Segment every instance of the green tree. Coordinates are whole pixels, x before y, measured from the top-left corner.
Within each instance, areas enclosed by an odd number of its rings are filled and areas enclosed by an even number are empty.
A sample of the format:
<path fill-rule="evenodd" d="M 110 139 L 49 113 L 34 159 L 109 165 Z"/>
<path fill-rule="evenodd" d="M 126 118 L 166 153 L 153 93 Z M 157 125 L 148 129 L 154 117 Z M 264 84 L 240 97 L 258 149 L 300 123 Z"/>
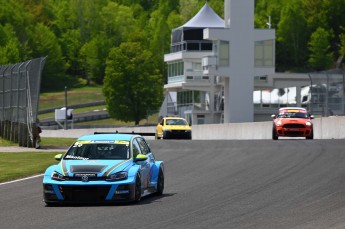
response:
<path fill-rule="evenodd" d="M 89 42 L 84 44 L 80 51 L 80 57 L 83 61 L 83 65 L 86 72 L 86 77 L 88 86 L 91 82 L 101 85 L 103 82 L 105 71 L 105 63 L 109 50 L 109 40 L 104 34 L 100 34 L 100 35 L 94 38 Z"/>
<path fill-rule="evenodd" d="M 343 31 L 345 24 L 345 1 L 343 0 L 323 0 L 324 4 L 323 8 L 321 10 L 322 13 L 326 15 L 327 21 L 327 26 L 323 28 L 328 28 L 332 29 L 334 36 L 331 38 L 330 43 L 332 51 L 337 51 L 340 42 L 340 38 L 339 35 L 343 33 Z"/>
<path fill-rule="evenodd" d="M 322 0 L 303 0 L 303 13 L 308 25 L 308 27 L 311 31 L 315 31 L 318 27 L 322 27 L 326 28 L 327 26 L 327 19 L 326 14 L 327 10 L 323 10 L 325 6 L 324 2 L 326 1 Z"/>
<path fill-rule="evenodd" d="M 211 0 L 207 1 L 211 8 L 222 18 L 224 18 L 224 3 L 223 1 L 215 0 Z M 203 4 L 205 4 L 205 1 L 203 1 Z"/>
<path fill-rule="evenodd" d="M 255 3 L 255 27 L 258 28 L 268 28 L 268 25 L 265 23 L 268 23 L 269 17 L 271 17 L 271 28 L 275 28 L 276 29 L 280 20 L 282 6 L 287 0 L 279 0 L 281 1 L 273 0 L 256 0 Z"/>
<path fill-rule="evenodd" d="M 66 73 L 75 80 L 84 78 L 87 85 L 92 81 L 101 84 L 104 76 L 105 60 L 109 50 L 108 46 L 106 52 L 107 53 L 103 54 L 104 46 L 100 44 L 109 43 L 107 38 L 99 43 L 99 37 L 104 38 L 104 24 L 100 13 L 103 7 L 107 5 L 109 1 L 105 0 L 100 1 L 94 0 L 85 1 L 81 0 L 68 1 L 64 0 L 49 0 L 50 6 L 55 16 L 53 22 L 51 23 L 54 32 L 59 39 L 59 43 L 61 47 L 63 57 L 66 62 Z"/>
<path fill-rule="evenodd" d="M 100 16 L 102 20 L 102 25 L 103 27 L 101 31 L 105 33 L 107 38 L 110 39 L 113 46 L 120 46 L 121 42 L 131 40 L 133 35 L 134 35 L 133 31 L 136 29 L 137 23 L 136 19 L 134 18 L 133 11 L 130 7 L 125 6 L 110 2 L 107 6 L 103 7 L 100 13 Z"/>
<path fill-rule="evenodd" d="M 340 35 L 340 48 L 339 52 L 340 56 L 345 57 L 345 33 L 341 34 Z"/>
<path fill-rule="evenodd" d="M 308 53 L 307 45 L 309 36 L 309 33 L 307 27 L 307 23 L 304 17 L 302 9 L 299 0 L 293 0 L 287 2 L 283 7 L 281 14 L 280 21 L 278 25 L 277 34 L 277 49 L 279 49 L 279 52 L 277 52 L 277 62 L 278 68 L 283 68 L 281 69 L 292 67 L 298 68 L 299 67 L 303 67 L 307 61 Z"/>
<path fill-rule="evenodd" d="M 180 5 L 179 3 L 180 8 L 179 10 L 182 20 L 183 23 L 185 23 L 193 17 L 200 9 L 199 5 L 199 1 L 197 0 L 180 0 Z"/>
<path fill-rule="evenodd" d="M 17 38 L 14 31 L 13 27 L 9 24 L 4 25 L 6 26 L 0 26 L 0 65 L 2 65 L 20 62 L 20 43 Z"/>
<path fill-rule="evenodd" d="M 103 89 L 106 100 L 108 112 L 112 118 L 128 122 L 129 121 L 134 121 L 137 126 L 140 120 L 147 118 L 151 113 L 156 113 L 160 106 L 163 98 L 163 86 L 162 77 L 152 61 L 152 53 L 147 50 L 144 50 L 140 43 L 134 42 L 124 42 L 118 47 L 111 48 L 106 64 L 106 72 Z"/>
<path fill-rule="evenodd" d="M 133 39 L 133 35 L 136 28 L 136 21 L 134 18 L 130 7 L 124 6 L 110 1 L 107 5 L 100 7 L 99 18 L 92 21 L 100 21 L 98 30 L 98 34 L 90 33 L 91 36 L 89 41 L 84 43 L 84 44 L 80 50 L 80 59 L 82 60 L 85 77 L 87 80 L 87 84 L 93 83 L 102 84 L 104 79 L 105 71 L 105 62 L 111 48 L 115 46 L 119 46 L 123 41 L 127 41 Z"/>
<path fill-rule="evenodd" d="M 19 41 L 24 42 L 26 39 L 26 28 L 27 28 L 31 25 L 33 21 L 33 17 L 29 13 L 25 11 L 23 2 L 22 1 L 12 0 L 8 0 L 4 1 L 1 1 L 0 8 L 0 24 L 3 25 L 7 24 L 11 24 L 14 30 L 15 31 Z"/>
<path fill-rule="evenodd" d="M 172 15 L 172 18 L 178 7 L 178 2 L 175 0 L 175 2 L 173 1 L 160 0 L 159 8 L 153 12 L 150 16 L 149 23 L 146 30 L 149 31 L 145 35 L 150 38 L 149 41 L 150 52 L 157 54 L 153 56 L 155 60 L 157 67 L 161 72 L 165 72 L 166 65 L 163 60 L 164 54 L 169 52 L 171 32 L 173 28 L 169 27 L 168 20 Z"/>
<path fill-rule="evenodd" d="M 318 28 L 311 36 L 308 46 L 310 51 L 309 63 L 311 67 L 318 71 L 327 69 L 332 66 L 331 65 L 333 62 L 333 52 L 330 51 L 330 46 L 329 42 L 331 38 L 331 33 L 322 28 Z"/>
<path fill-rule="evenodd" d="M 42 89 L 50 90 L 58 87 L 63 88 L 63 86 L 67 84 L 69 86 L 74 82 L 66 76 L 65 71 L 65 63 L 62 56 L 61 48 L 55 35 L 47 26 L 41 23 L 37 23 L 34 27 L 31 32 L 29 42 L 30 47 L 32 47 L 32 58 L 37 58 L 46 56 L 48 57 L 42 74 L 42 81 L 41 83 Z"/>
<path fill-rule="evenodd" d="M 342 63 L 345 56 L 345 33 L 343 33 L 339 35 L 340 41 L 340 47 L 338 52 L 339 54 L 339 58 L 337 63 L 337 67 L 341 67 L 341 63 Z"/>
<path fill-rule="evenodd" d="M 82 46 L 82 44 L 80 36 L 80 30 L 78 29 L 67 29 L 67 31 L 61 34 L 59 38 L 59 42 L 61 45 L 62 54 L 66 63 L 66 74 L 76 77 L 80 77 L 83 78 L 83 71 L 84 73 L 83 64 L 83 60 L 80 56 L 80 50 Z"/>
<path fill-rule="evenodd" d="M 1 35 L 0 41 L 2 38 L 6 38 L 6 44 L 2 48 L 2 55 L 6 55 L 1 57 L 2 60 L 8 60 L 4 62 L 13 64 L 14 63 L 27 60 L 27 59 L 31 58 L 31 47 L 28 46 L 28 33 L 32 28 L 32 24 L 34 24 L 34 19 L 32 15 L 28 12 L 25 9 L 24 3 L 22 1 L 12 0 L 5 1 L 1 1 L 0 8 L 0 24 L 5 30 L 7 35 L 3 37 Z"/>

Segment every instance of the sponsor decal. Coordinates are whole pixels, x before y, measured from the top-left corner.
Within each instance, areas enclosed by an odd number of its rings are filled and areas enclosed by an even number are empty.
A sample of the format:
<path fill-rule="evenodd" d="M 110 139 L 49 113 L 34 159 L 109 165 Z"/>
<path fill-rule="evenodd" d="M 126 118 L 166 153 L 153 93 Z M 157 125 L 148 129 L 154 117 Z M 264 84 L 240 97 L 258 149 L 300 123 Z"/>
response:
<path fill-rule="evenodd" d="M 117 194 L 128 194 L 129 192 L 129 190 L 120 190 L 118 191 L 114 192 Z"/>
<path fill-rule="evenodd" d="M 112 140 L 91 140 L 90 143 L 114 143 L 114 141 Z"/>
<path fill-rule="evenodd" d="M 81 174 L 76 174 L 73 176 L 77 177 L 81 177 L 85 176 L 92 177 L 96 177 L 96 174 L 92 173 L 79 173 Z"/>
<path fill-rule="evenodd" d="M 287 112 L 300 112 L 300 110 L 287 110 Z"/>
<path fill-rule="evenodd" d="M 124 144 L 128 146 L 129 145 L 129 141 L 120 140 L 116 140 L 115 143 L 116 144 Z"/>
<path fill-rule="evenodd" d="M 89 143 L 91 142 L 88 140 L 84 140 L 86 141 L 78 141 L 74 143 L 73 147 L 80 147 L 84 144 Z"/>
<path fill-rule="evenodd" d="M 66 155 L 65 159 L 66 158 L 68 159 L 83 160 L 89 160 L 89 158 L 81 157 L 80 156 Z"/>

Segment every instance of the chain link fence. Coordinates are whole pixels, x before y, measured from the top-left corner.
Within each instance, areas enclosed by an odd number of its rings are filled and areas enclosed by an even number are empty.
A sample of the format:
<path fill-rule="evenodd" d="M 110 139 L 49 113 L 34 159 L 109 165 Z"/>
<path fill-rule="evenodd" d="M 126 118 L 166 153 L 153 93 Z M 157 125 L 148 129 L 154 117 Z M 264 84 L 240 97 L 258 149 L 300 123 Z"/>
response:
<path fill-rule="evenodd" d="M 37 134 L 36 132 L 38 108 L 39 100 L 41 77 L 42 70 L 45 63 L 46 57 L 29 60 L 24 62 L 10 65 L 0 66 L 0 137 L 7 140 L 18 143 L 19 146 L 30 147 L 35 147 Z"/>
<path fill-rule="evenodd" d="M 345 75 L 344 70 L 340 69 L 334 69 L 326 71 L 309 74 L 311 85 L 304 89 L 309 91 L 308 95 L 302 98 L 302 102 L 307 105 L 308 108 L 313 114 L 323 116 L 328 116 L 337 115 L 341 116 L 345 115 L 344 106 L 344 91 L 345 87 L 344 85 L 345 79 Z"/>

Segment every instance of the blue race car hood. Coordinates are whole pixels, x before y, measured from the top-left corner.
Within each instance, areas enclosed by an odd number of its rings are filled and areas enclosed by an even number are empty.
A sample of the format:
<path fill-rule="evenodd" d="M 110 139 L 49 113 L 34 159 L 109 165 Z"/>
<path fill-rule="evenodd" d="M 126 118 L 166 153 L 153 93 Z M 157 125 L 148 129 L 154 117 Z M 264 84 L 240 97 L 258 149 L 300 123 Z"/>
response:
<path fill-rule="evenodd" d="M 103 176 L 107 176 L 110 174 L 120 171 L 126 170 L 134 162 L 130 159 L 128 160 L 62 160 L 56 168 L 56 171 L 64 176 L 68 176 L 72 177 L 76 174 L 95 174 L 99 177 Z"/>

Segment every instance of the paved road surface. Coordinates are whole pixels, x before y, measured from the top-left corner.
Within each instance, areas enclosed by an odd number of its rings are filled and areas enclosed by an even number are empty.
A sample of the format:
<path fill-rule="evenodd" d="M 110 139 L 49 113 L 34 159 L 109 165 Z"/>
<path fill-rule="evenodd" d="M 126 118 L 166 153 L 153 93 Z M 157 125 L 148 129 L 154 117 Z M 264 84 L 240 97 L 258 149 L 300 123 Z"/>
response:
<path fill-rule="evenodd" d="M 166 169 L 166 188 L 162 197 L 150 196 L 137 205 L 83 206 L 46 207 L 42 201 L 42 177 L 0 186 L 0 216 L 1 228 L 148 228 L 152 229 L 165 228 L 253 228 L 257 229 L 306 228 L 345 228 L 345 140 L 287 140 L 227 141 L 223 140 L 213 141 L 191 141 L 163 140 L 161 141 L 150 141 L 151 148 L 156 152 L 156 157 L 165 161 Z"/>

